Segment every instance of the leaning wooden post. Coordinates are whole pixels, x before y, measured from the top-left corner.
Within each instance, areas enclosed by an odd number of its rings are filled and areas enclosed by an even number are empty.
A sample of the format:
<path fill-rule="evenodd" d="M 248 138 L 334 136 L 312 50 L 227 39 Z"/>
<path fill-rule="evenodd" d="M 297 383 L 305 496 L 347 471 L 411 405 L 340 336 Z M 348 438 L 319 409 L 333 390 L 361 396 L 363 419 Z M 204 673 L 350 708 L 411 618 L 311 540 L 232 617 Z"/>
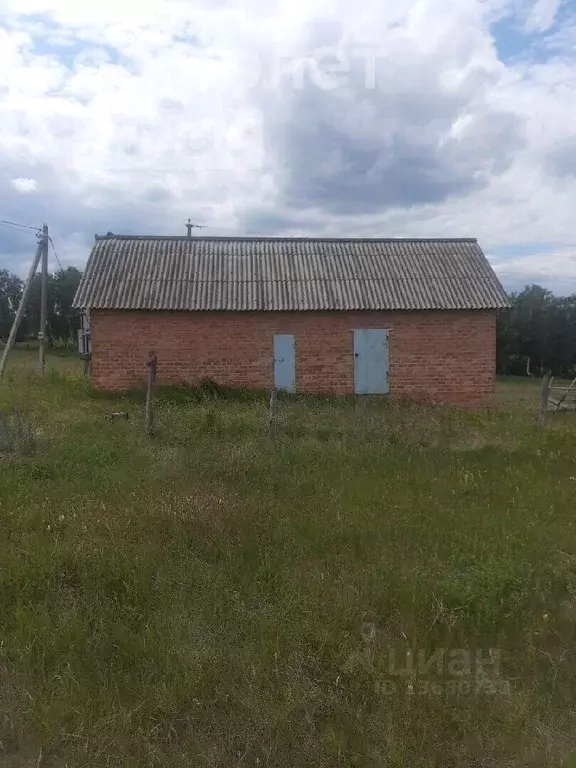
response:
<path fill-rule="evenodd" d="M 275 433 L 275 421 L 276 417 L 277 395 L 277 391 L 275 388 L 271 390 L 269 405 L 269 411 L 268 428 L 270 437 L 273 437 Z"/>
<path fill-rule="evenodd" d="M 540 409 L 538 420 L 539 426 L 544 426 L 546 422 L 548 407 L 548 403 L 550 391 L 551 373 L 549 370 L 544 376 L 542 382 Z"/>
<path fill-rule="evenodd" d="M 148 436 L 152 436 L 153 420 L 152 404 L 153 396 L 153 392 L 156 378 L 157 364 L 157 357 L 154 351 L 149 352 L 149 359 L 147 363 L 148 371 L 147 393 L 146 402 L 146 414 L 145 418 L 146 426 L 146 432 Z"/>
<path fill-rule="evenodd" d="M 44 251 L 44 236 L 43 234 L 38 243 L 36 254 L 33 260 L 27 280 L 24 286 L 19 305 L 9 333 L 8 339 L 2 355 L 0 358 L 0 379 L 3 375 L 6 363 L 11 350 L 14 345 L 19 327 L 25 312 L 29 292 L 32 284 L 41 258 Z"/>

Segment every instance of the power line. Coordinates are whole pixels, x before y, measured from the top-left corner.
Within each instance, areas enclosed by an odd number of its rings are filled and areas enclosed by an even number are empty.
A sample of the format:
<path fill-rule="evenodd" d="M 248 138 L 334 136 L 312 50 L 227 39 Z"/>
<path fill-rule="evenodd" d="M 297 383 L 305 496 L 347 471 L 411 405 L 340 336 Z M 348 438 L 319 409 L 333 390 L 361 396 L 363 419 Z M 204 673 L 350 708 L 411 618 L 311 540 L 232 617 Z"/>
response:
<path fill-rule="evenodd" d="M 0 224 L 12 226 L 17 228 L 31 230 L 37 232 L 41 231 L 41 227 L 34 227 L 13 222 L 6 220 L 0 220 Z"/>
<path fill-rule="evenodd" d="M 60 261 L 57 253 L 55 247 L 52 237 L 48 237 L 51 244 L 53 252 L 57 262 L 60 269 L 60 271 L 64 271 L 62 265 Z"/>

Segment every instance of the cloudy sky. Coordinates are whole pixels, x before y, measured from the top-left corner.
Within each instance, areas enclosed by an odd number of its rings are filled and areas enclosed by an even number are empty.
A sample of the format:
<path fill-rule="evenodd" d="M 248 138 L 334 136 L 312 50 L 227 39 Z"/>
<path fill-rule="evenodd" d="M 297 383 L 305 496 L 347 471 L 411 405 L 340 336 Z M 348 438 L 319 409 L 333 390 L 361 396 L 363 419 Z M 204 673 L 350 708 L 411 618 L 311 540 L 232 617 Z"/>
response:
<path fill-rule="evenodd" d="M 199 0 L 100 0 L 91 3 L 68 0 L 0 0 L 0 218 L 34 226 L 47 220 L 62 263 L 83 266 L 95 233 L 184 234 L 186 217 L 206 226 L 202 234 L 428 237 L 477 236 L 508 289 L 536 280 L 559 293 L 576 292 L 576 0 Z M 35 245 L 33 232 L 0 225 L 0 266 L 25 274 Z"/>

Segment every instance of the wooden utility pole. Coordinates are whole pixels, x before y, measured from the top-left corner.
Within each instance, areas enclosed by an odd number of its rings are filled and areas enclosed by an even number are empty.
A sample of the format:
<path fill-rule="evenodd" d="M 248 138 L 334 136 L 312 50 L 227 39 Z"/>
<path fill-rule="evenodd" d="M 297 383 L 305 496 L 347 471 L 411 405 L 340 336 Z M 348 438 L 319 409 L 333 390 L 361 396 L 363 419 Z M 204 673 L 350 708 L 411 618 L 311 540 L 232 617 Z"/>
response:
<path fill-rule="evenodd" d="M 44 224 L 42 230 L 42 242 L 41 271 L 41 294 L 40 317 L 40 326 L 38 335 L 39 343 L 39 371 L 42 376 L 45 372 L 46 352 L 47 307 L 48 293 L 48 242 L 49 240 L 47 224 Z"/>
<path fill-rule="evenodd" d="M 146 402 L 145 421 L 146 432 L 148 436 L 152 436 L 153 422 L 153 415 L 152 406 L 153 392 L 155 384 L 157 367 L 157 357 L 154 351 L 149 352 L 149 359 L 147 363 L 148 371 L 148 381 Z"/>
<path fill-rule="evenodd" d="M 550 392 L 551 373 L 547 372 L 543 378 L 542 382 L 540 406 L 537 422 L 539 426 L 544 426 L 546 422 Z"/>
<path fill-rule="evenodd" d="M 277 403 L 277 390 L 273 388 L 270 394 L 269 406 L 268 427 L 268 432 L 270 437 L 274 437 L 275 435 Z"/>
<path fill-rule="evenodd" d="M 7 360 L 10 352 L 14 345 L 18 330 L 20 326 L 26 307 L 27 301 L 31 286 L 37 270 L 40 260 L 45 252 L 47 256 L 48 242 L 48 229 L 45 224 L 39 237 L 39 241 L 27 280 L 25 284 L 19 306 L 11 328 L 9 336 L 0 361 L 0 378 L 3 376 Z"/>

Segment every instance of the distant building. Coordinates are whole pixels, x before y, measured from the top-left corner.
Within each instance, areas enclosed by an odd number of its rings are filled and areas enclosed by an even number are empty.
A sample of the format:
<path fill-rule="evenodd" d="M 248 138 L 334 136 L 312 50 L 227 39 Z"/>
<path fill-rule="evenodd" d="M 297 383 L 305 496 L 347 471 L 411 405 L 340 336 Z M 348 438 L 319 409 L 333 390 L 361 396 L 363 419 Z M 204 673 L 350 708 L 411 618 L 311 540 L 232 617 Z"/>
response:
<path fill-rule="evenodd" d="M 484 405 L 493 391 L 495 375 L 495 325 L 497 311 L 508 307 L 506 295 L 476 240 L 149 237 L 109 236 L 97 237 L 75 299 L 75 306 L 89 311 L 93 383 L 101 389 L 122 390 L 144 382 L 149 351 L 157 352 L 159 384 L 193 384 L 207 378 L 221 385 L 285 389 L 291 392 L 409 396 L 419 400 L 471 406 Z"/>

